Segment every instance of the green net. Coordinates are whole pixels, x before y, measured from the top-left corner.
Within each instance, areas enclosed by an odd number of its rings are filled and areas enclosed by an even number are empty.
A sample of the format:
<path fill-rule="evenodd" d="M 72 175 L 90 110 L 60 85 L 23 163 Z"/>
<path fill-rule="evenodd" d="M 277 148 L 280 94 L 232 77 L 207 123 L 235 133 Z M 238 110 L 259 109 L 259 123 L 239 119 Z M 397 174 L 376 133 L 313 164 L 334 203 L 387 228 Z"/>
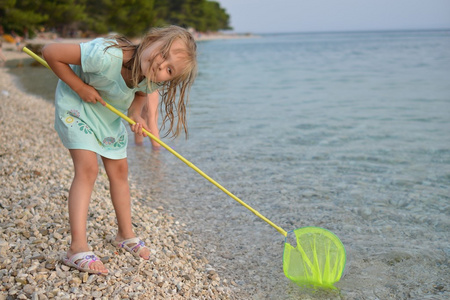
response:
<path fill-rule="evenodd" d="M 345 249 L 338 237 L 328 230 L 318 227 L 305 227 L 294 230 L 288 234 L 295 234 L 296 244 L 296 248 L 286 241 L 285 244 L 283 258 L 283 269 L 286 276 L 291 280 L 300 286 L 310 285 L 317 287 L 334 288 L 333 284 L 339 281 L 345 268 L 346 256 Z"/>

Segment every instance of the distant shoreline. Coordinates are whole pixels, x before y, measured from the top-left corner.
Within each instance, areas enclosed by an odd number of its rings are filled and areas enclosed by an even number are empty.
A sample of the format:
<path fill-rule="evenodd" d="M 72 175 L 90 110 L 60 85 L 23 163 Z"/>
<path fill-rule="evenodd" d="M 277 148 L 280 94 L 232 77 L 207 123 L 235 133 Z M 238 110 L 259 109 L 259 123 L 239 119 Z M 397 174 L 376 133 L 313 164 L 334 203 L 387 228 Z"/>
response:
<path fill-rule="evenodd" d="M 211 33 L 205 33 L 196 32 L 192 33 L 196 41 L 221 40 L 227 39 L 231 39 L 252 38 L 258 36 L 248 33 L 243 34 L 237 33 L 221 33 L 217 32 Z M 89 41 L 98 37 L 74 38 L 62 38 L 54 36 L 48 34 L 43 36 L 31 39 L 25 40 L 22 44 L 46 44 L 52 42 L 68 42 L 79 43 Z M 138 43 L 139 38 L 132 38 L 131 41 Z M 100 35 L 97 37 L 108 36 L 106 35 Z"/>
<path fill-rule="evenodd" d="M 87 42 L 97 37 L 75 38 L 61 38 L 51 33 L 45 33 L 35 38 L 22 40 L 18 48 L 21 49 L 26 46 L 35 45 L 39 48 L 40 45 L 45 45 L 51 43 L 72 43 L 77 44 Z M 216 40 L 239 39 L 255 38 L 259 36 L 249 33 L 222 33 L 218 32 L 212 33 L 202 33 L 194 32 L 193 35 L 196 41 L 198 42 Z M 18 49 L 16 45 L 3 39 L 3 43 L 2 47 L 3 53 L 6 57 L 7 61 L 11 60 L 27 58 L 29 57 L 26 53 Z M 133 43 L 138 43 L 140 39 L 132 39 Z M 103 37 L 100 35 L 98 37 Z"/>

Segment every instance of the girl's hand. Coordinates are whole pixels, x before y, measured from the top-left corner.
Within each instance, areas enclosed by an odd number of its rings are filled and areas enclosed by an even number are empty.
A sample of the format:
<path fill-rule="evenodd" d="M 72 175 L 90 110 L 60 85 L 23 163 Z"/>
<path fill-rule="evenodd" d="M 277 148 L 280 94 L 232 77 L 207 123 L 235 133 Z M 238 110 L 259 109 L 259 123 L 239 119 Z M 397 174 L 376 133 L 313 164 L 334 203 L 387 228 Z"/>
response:
<path fill-rule="evenodd" d="M 138 135 L 142 135 L 144 137 L 148 135 L 144 133 L 143 129 L 149 130 L 145 125 L 145 121 L 143 118 L 139 117 L 132 120 L 135 120 L 136 124 L 132 125 L 130 123 L 130 127 L 133 132 Z"/>
<path fill-rule="evenodd" d="M 95 103 L 99 102 L 104 106 L 106 106 L 106 103 L 102 98 L 96 89 L 91 86 L 87 84 L 83 84 L 79 89 L 75 90 L 82 100 L 86 102 L 95 104 Z"/>

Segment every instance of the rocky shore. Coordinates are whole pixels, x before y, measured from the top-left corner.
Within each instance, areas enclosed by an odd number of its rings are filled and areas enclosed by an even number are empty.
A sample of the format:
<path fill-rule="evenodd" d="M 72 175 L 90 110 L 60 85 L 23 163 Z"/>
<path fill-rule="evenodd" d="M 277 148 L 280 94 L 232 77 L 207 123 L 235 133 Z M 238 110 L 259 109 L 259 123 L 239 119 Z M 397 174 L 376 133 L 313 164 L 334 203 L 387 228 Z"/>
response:
<path fill-rule="evenodd" d="M 110 274 L 106 276 L 91 275 L 68 268 L 59 261 L 65 255 L 70 239 L 67 206 L 67 197 L 73 173 L 69 152 L 63 147 L 53 128 L 54 108 L 49 101 L 21 92 L 5 68 L 0 67 L 0 174 L 0 299 L 204 299 L 235 299 L 235 282 L 222 278 L 199 251 L 184 227 L 161 207 L 153 207 L 151 196 L 131 185 L 133 218 L 136 233 L 144 240 L 151 250 L 151 257 L 149 261 L 138 260 L 130 254 L 115 248 L 109 241 L 116 234 L 116 221 L 109 194 L 109 184 L 105 172 L 101 167 L 92 197 L 88 219 L 88 233 L 89 243 L 93 250 L 109 268 Z M 3 50 L 9 60 L 27 56 L 7 46 Z"/>

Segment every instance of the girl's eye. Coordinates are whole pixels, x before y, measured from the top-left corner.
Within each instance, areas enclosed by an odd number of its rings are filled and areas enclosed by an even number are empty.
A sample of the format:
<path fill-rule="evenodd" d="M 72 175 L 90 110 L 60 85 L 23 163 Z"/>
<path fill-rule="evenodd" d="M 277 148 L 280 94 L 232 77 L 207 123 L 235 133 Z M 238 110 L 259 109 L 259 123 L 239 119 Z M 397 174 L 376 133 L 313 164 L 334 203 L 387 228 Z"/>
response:
<path fill-rule="evenodd" d="M 168 73 L 171 75 L 172 75 L 172 70 L 169 66 L 169 68 L 167 68 Z"/>

